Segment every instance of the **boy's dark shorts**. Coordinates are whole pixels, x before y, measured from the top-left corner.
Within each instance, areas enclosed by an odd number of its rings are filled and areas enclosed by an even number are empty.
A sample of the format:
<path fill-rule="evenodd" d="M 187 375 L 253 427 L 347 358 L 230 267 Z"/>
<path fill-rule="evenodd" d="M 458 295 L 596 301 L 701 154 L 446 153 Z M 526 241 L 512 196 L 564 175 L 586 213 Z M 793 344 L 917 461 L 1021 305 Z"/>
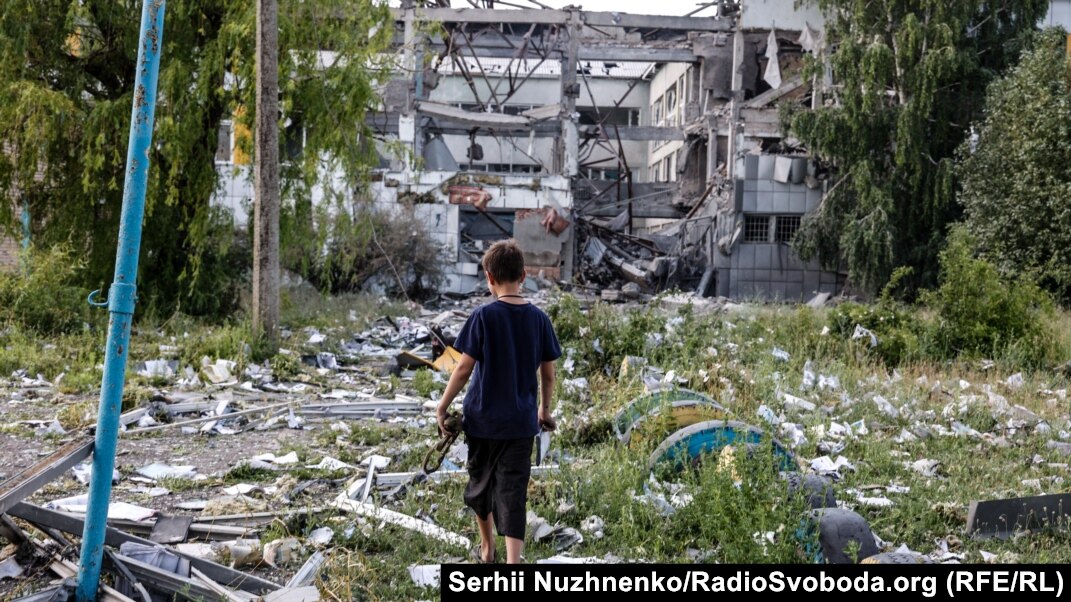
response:
<path fill-rule="evenodd" d="M 468 450 L 467 466 L 469 478 L 464 494 L 464 502 L 483 520 L 493 512 L 497 532 L 502 536 L 523 539 L 525 534 L 527 493 L 531 469 L 532 437 L 503 440 L 487 439 L 466 435 Z"/>

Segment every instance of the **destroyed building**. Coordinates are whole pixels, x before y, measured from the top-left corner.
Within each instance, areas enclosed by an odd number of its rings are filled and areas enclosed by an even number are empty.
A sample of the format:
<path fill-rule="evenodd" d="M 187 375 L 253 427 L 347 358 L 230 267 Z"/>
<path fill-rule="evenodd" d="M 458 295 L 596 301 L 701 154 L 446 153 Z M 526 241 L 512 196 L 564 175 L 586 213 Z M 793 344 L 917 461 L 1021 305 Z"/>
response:
<path fill-rule="evenodd" d="M 481 252 L 494 240 L 513 236 L 522 244 L 532 276 L 601 288 L 618 287 L 629 280 L 649 292 L 673 287 L 726 297 L 800 301 L 820 292 L 838 292 L 845 276 L 800 260 L 789 245 L 805 214 L 819 204 L 827 182 L 804 152 L 781 138 L 778 111 L 780 102 L 816 103 L 815 83 L 801 78 L 803 54 L 820 51 L 823 19 L 817 8 L 796 8 L 794 0 L 723 2 L 707 10 L 712 16 L 679 17 L 546 9 L 424 8 L 409 4 L 395 11 L 400 76 L 385 87 L 383 111 L 373 118 L 380 132 L 405 146 L 418 161 L 384 160 L 364 194 L 385 212 L 411 206 L 448 259 L 445 291 L 468 292 L 479 284 Z M 221 136 L 221 166 L 228 175 L 217 201 L 238 209 L 253 196 L 249 179 L 229 161 L 233 144 L 229 123 Z M 437 34 L 425 34 L 425 22 L 438 23 Z"/>

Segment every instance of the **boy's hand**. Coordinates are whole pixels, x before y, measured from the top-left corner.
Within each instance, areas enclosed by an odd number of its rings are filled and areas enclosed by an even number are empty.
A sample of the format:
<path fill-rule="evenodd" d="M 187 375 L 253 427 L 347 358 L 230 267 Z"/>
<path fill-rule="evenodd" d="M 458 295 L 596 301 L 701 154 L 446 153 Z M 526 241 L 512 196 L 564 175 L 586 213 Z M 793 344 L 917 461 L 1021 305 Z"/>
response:
<path fill-rule="evenodd" d="M 439 431 L 440 436 L 445 437 L 448 433 L 446 426 L 447 413 L 446 409 L 437 409 L 437 420 Z"/>
<path fill-rule="evenodd" d="M 552 432 L 556 430 L 556 421 L 552 416 L 550 411 L 545 409 L 541 406 L 538 411 L 538 421 L 543 430 L 548 432 Z"/>

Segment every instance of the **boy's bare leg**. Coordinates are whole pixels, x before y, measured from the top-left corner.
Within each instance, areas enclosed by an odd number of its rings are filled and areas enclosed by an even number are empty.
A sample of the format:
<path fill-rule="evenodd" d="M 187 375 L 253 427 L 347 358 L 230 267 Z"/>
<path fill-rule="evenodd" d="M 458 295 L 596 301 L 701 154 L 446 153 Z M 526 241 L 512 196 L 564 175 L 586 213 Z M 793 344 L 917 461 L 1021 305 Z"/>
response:
<path fill-rule="evenodd" d="M 522 555 L 524 540 L 507 536 L 505 539 L 507 556 L 507 564 L 519 564 L 521 561 L 521 553 Z"/>
<path fill-rule="evenodd" d="M 493 562 L 495 559 L 495 539 L 493 529 L 493 513 L 489 513 L 486 519 L 481 519 L 477 514 L 476 518 L 481 539 L 481 559 L 486 562 Z"/>

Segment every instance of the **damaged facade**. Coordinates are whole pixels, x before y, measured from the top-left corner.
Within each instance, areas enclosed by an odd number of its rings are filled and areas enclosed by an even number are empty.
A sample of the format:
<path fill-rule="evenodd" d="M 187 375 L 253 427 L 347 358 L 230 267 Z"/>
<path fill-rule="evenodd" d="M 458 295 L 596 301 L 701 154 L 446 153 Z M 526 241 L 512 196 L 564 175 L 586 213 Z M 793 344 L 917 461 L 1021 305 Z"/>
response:
<path fill-rule="evenodd" d="M 709 296 L 795 301 L 841 290 L 845 276 L 800 260 L 789 245 L 805 214 L 817 207 L 827 184 L 824 174 L 780 132 L 778 106 L 783 102 L 819 103 L 823 83 L 802 80 L 803 55 L 821 51 L 822 17 L 817 8 L 796 9 L 794 0 L 749 0 L 714 5 L 716 16 L 678 17 L 547 9 L 421 8 L 410 3 L 395 12 L 401 74 L 385 87 L 383 111 L 373 118 L 380 133 L 402 144 L 418 161 L 384 160 L 365 194 L 387 212 L 410 206 L 443 251 L 447 266 L 444 290 L 467 293 L 479 285 L 481 252 L 494 240 L 513 236 L 521 243 L 532 275 L 606 290 L 631 281 L 646 293 L 675 287 Z M 230 172 L 218 201 L 235 207 L 253 195 L 248 180 Z M 427 22 L 437 23 L 436 34 L 423 34 Z"/>

